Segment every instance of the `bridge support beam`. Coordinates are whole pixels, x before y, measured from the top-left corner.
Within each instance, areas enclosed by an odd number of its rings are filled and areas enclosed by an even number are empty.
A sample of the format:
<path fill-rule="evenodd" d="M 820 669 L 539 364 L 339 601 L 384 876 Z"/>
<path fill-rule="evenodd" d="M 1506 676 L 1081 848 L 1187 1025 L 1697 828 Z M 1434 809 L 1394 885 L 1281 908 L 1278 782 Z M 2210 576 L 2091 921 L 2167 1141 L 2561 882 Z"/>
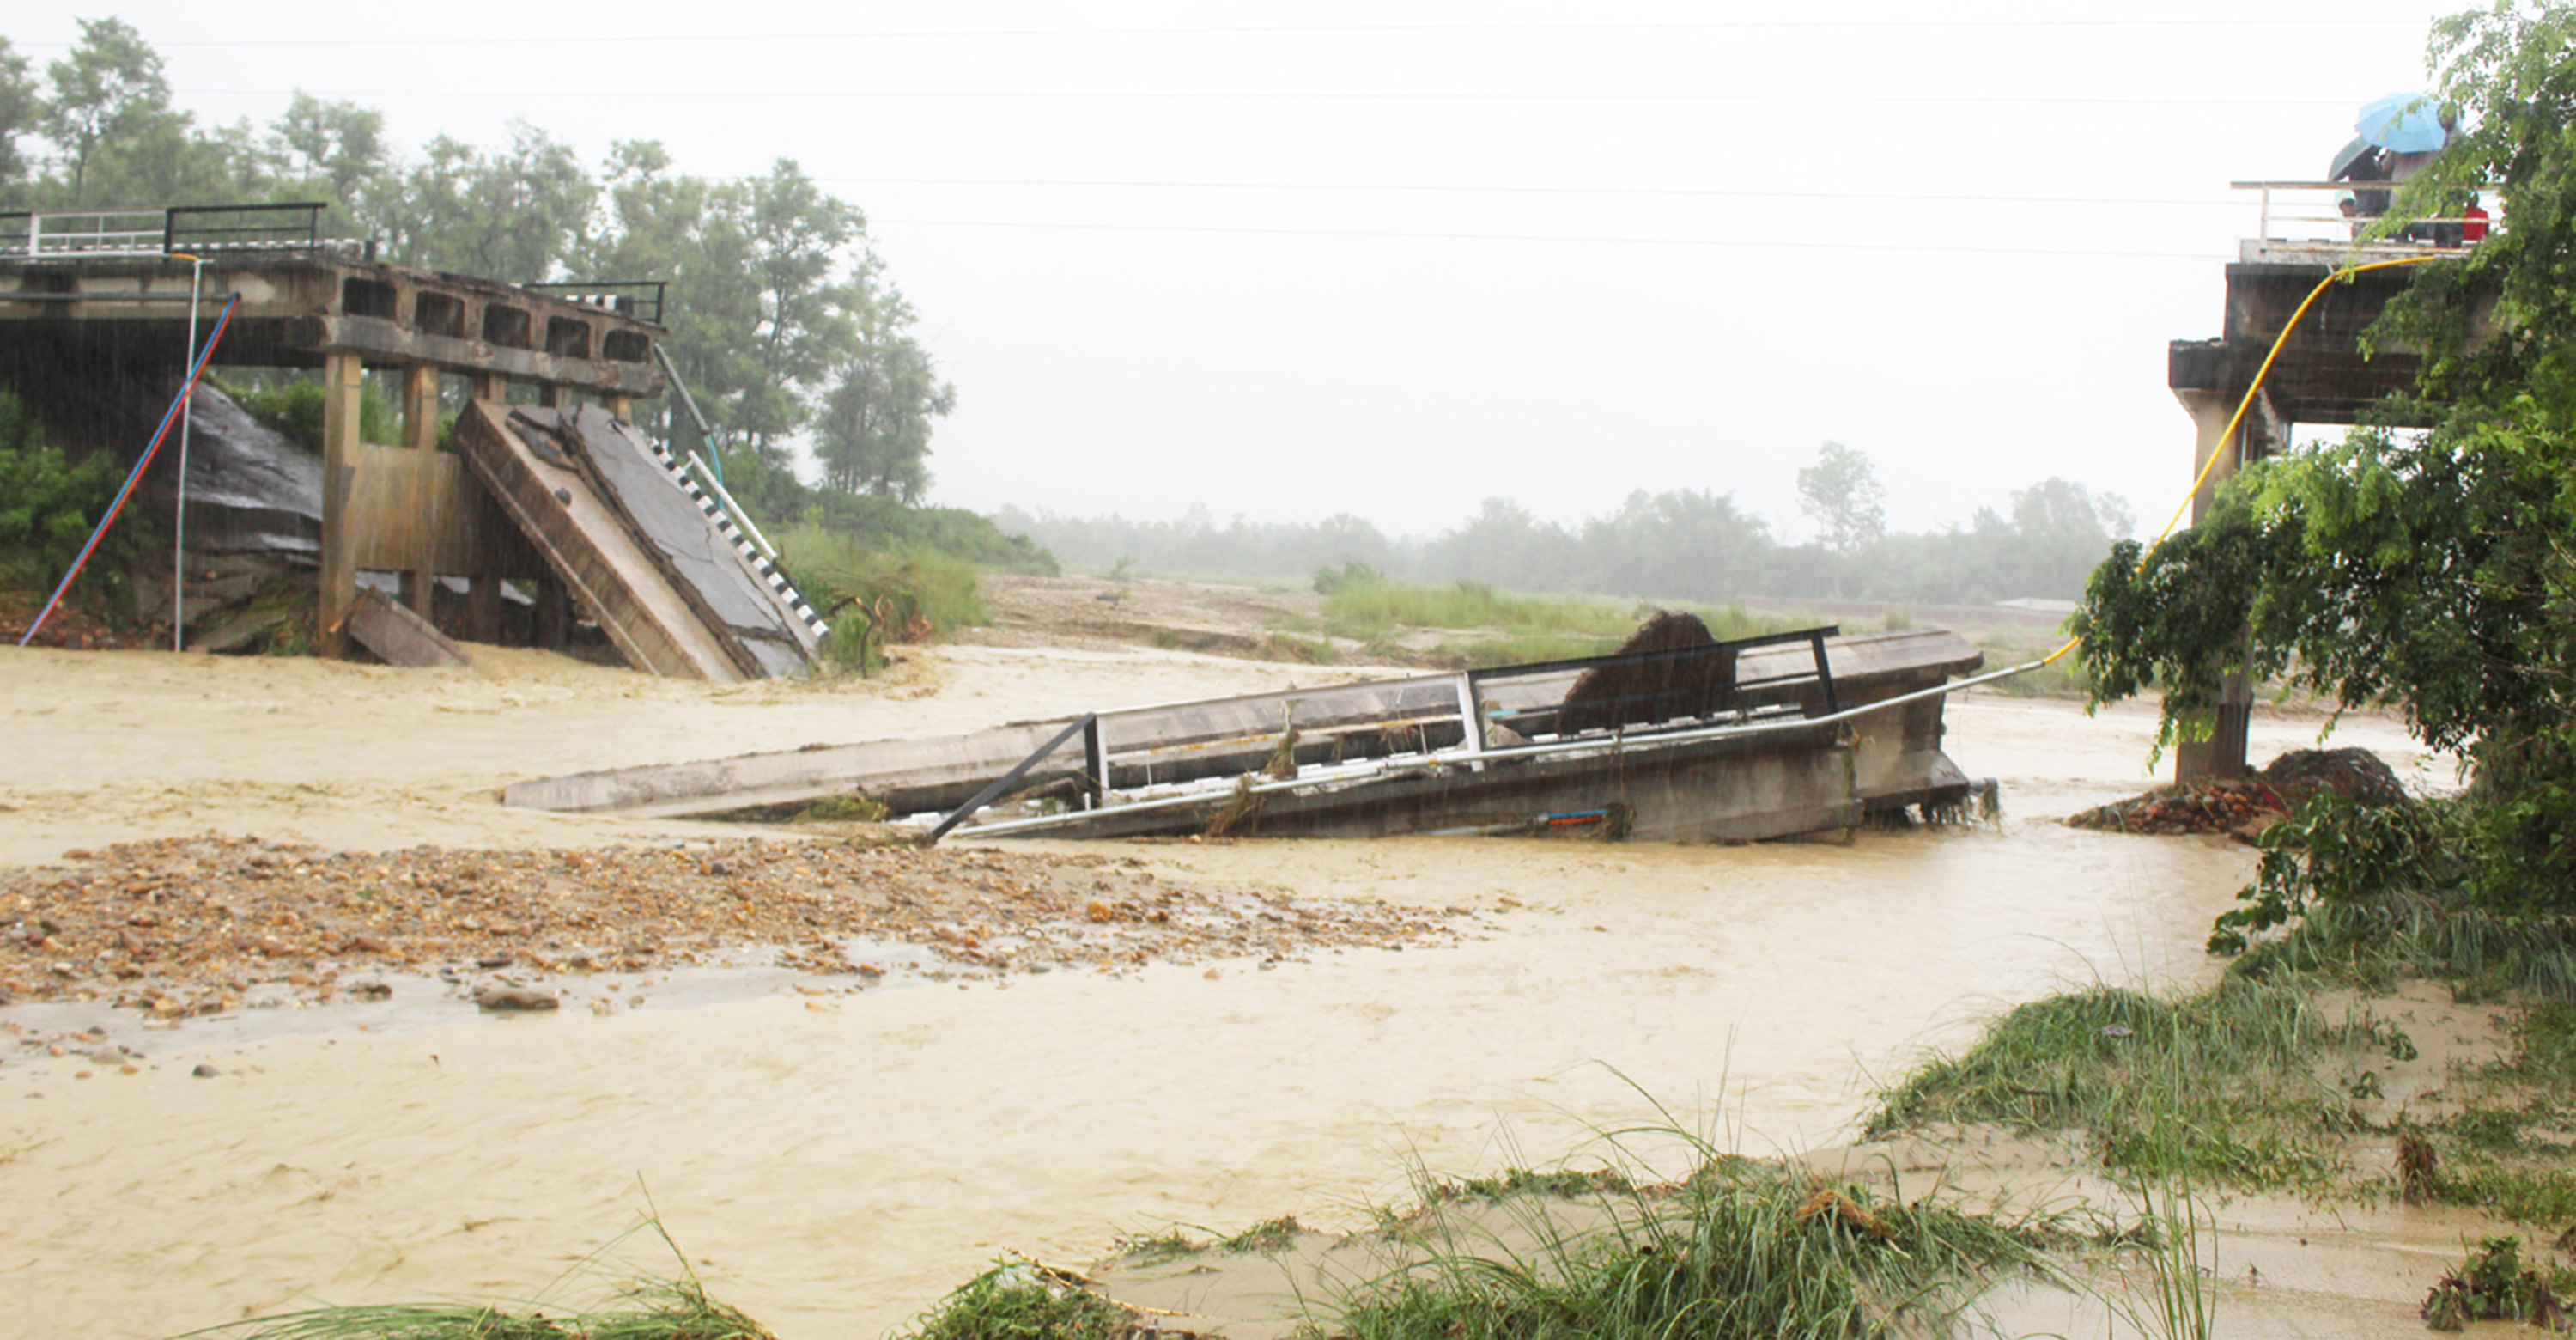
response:
<path fill-rule="evenodd" d="M 354 525 L 364 362 L 356 350 L 334 349 L 324 354 L 323 499 L 318 614 L 320 651 L 331 658 L 344 655 L 347 643 L 345 622 L 356 600 L 357 542 Z"/>
<path fill-rule="evenodd" d="M 2206 468 L 2207 475 L 2191 499 L 2191 520 L 2196 526 L 2208 516 L 2219 488 L 2249 461 L 2272 455 L 2287 444 L 2288 426 L 2280 421 L 2267 395 L 2259 395 L 2235 433 L 2226 430 L 2244 396 L 2243 387 L 2230 392 L 2176 387 L 2175 394 L 2195 422 L 2196 440 L 2193 466 L 2196 478 Z M 2250 682 L 2240 673 L 2222 677 L 2219 705 L 2213 715 L 2184 723 L 2191 733 L 2207 732 L 2204 738 L 2180 741 L 2176 749 L 2176 781 L 2244 775 L 2252 771 L 2248 757 L 2252 695 Z"/>
<path fill-rule="evenodd" d="M 436 365 L 415 362 L 405 369 L 403 408 L 404 446 L 422 452 L 435 452 L 438 429 L 439 373 Z M 415 566 L 406 567 L 401 574 L 401 595 L 405 605 L 425 618 L 432 616 L 435 575 L 424 554 Z"/>

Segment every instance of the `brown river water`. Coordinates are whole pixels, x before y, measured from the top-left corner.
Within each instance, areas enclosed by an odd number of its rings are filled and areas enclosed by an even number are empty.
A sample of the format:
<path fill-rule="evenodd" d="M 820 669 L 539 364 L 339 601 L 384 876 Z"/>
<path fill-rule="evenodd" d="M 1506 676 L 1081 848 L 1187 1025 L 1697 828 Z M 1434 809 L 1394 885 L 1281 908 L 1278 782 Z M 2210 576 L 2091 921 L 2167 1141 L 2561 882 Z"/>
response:
<path fill-rule="evenodd" d="M 2203 982 L 2217 971 L 2198 945 L 2251 868 L 2250 852 L 2215 838 L 2135 838 L 2065 829 L 2055 818 L 2145 786 L 2148 714 L 1982 696 L 1953 700 L 1949 751 L 1967 773 L 2002 780 L 2000 824 L 1736 848 L 1432 840 L 1139 846 L 1163 870 L 1320 896 L 1472 908 L 1482 920 L 1458 946 L 1339 952 L 1308 961 L 901 986 L 827 1000 L 766 988 L 598 1017 L 427 1015 L 364 1032 L 320 1010 L 249 1028 L 194 1024 L 133 1034 L 142 1073 L 74 1079 L 78 1057 L 0 1062 L 0 1337 L 156 1337 L 295 1305 L 534 1295 L 654 1209 L 709 1288 L 789 1337 L 878 1337 L 1005 1252 L 1080 1264 L 1127 1235 L 1187 1224 L 1229 1230 L 1287 1212 L 1328 1227 L 1405 1196 L 1413 1171 L 1454 1174 L 1582 1156 L 1593 1131 L 1671 1116 L 1746 1154 L 1805 1151 L 1846 1139 L 1875 1082 L 1972 1037 L 1979 1019 L 2072 981 Z M 497 656 L 476 674 L 435 678 L 306 662 L 224 663 L 138 655 L 0 657 L 0 860 L 46 860 L 70 844 L 220 829 L 354 846 L 639 840 L 709 829 L 504 813 L 490 799 L 498 783 L 576 768 L 970 727 L 1082 708 L 1270 689 L 1318 671 L 1179 656 L 956 648 L 860 691 L 698 688 Z M 2387 720 L 2354 718 L 2334 738 L 2380 750 L 2415 784 L 2449 784 Z M 2258 721 L 2257 757 L 2315 741 L 2320 717 Z M 617 1262 L 669 1275 L 668 1251 L 630 1239 Z"/>

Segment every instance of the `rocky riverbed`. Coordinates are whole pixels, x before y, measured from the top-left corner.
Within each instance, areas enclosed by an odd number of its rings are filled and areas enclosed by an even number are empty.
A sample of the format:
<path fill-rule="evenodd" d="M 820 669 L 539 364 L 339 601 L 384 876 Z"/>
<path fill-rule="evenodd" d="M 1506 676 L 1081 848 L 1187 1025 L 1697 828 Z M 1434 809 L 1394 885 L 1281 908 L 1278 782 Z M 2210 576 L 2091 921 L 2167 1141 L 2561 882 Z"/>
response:
<path fill-rule="evenodd" d="M 1266 966 L 1341 947 L 1392 947 L 1456 937 L 1464 914 L 1189 883 L 1160 877 L 1133 854 L 1039 854 L 917 847 L 870 836 L 801 841 L 754 838 L 581 849 L 471 850 L 429 846 L 370 853 L 213 835 L 67 850 L 60 861 L 0 871 L 0 1004 L 91 1000 L 169 1020 L 244 1008 L 386 998 L 403 978 L 435 980 L 448 994 L 492 1005 L 551 1006 L 553 980 L 717 965 L 782 967 L 851 990 L 899 973 L 943 980 L 1070 970 L 1118 972 L 1148 964 L 1253 959 Z"/>

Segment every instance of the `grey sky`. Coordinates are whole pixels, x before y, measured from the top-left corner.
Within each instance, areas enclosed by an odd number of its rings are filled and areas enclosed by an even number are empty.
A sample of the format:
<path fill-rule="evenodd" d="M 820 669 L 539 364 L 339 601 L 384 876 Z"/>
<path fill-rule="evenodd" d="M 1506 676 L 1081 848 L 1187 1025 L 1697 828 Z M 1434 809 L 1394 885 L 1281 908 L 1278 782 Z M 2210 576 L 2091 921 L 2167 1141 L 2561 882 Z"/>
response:
<path fill-rule="evenodd" d="M 294 88 L 383 108 L 406 150 L 439 132 L 491 144 L 521 117 L 598 156 L 614 138 L 663 139 L 683 172 L 750 175 L 787 156 L 858 204 L 961 401 L 935 440 L 936 502 L 1164 518 L 1202 502 L 1220 519 L 1307 520 L 1349 511 L 1396 533 L 1436 533 L 1500 494 L 1560 521 L 1611 509 L 1631 488 L 1727 491 L 1795 535 L 1794 472 L 1830 437 L 1875 459 L 1901 529 L 1955 522 L 2050 474 L 2125 494 L 2152 525 L 2187 483 L 2190 425 L 2164 388 L 2165 341 L 2217 333 L 2224 263 L 2255 229 L 2255 203 L 2229 180 L 2318 176 L 2368 97 L 2423 85 L 2424 3 L 1789 5 L 1072 0 L 862 4 L 448 3 L 429 9 L 273 0 L 245 8 L 130 0 L 112 7 L 165 53 L 180 101 L 206 120 L 271 119 Z M 0 27 L 41 66 L 75 36 L 71 13 L 22 11 Z"/>

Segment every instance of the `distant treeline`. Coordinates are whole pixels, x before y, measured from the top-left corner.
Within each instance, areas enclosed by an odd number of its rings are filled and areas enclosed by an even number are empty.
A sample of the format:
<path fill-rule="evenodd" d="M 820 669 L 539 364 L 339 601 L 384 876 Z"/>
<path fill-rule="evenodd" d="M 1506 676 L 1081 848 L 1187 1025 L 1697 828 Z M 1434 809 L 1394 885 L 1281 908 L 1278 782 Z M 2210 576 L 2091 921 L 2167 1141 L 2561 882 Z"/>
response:
<path fill-rule="evenodd" d="M 1917 533 L 1847 531 L 1844 546 L 1781 543 L 1766 520 L 1741 509 L 1731 495 L 1691 490 L 1633 493 L 1616 511 L 1567 526 L 1540 520 L 1518 502 L 1489 498 L 1478 513 L 1432 540 L 1398 542 L 1362 518 L 1343 514 L 1316 523 L 1253 523 L 1239 516 L 1221 526 L 1203 506 L 1176 521 L 1132 521 L 1118 516 L 1077 518 L 1005 507 L 992 517 L 1002 531 L 1025 535 L 1072 568 L 1173 576 L 1302 581 L 1355 563 L 1412 582 L 1474 581 L 1513 590 L 1715 602 L 1755 597 L 1882 600 L 1932 604 L 1981 604 L 2022 597 L 2072 599 L 2081 595 L 2086 577 L 2135 522 L 2123 499 L 2053 477 L 2011 494 L 2004 509 L 1979 508 L 1967 525 Z"/>

